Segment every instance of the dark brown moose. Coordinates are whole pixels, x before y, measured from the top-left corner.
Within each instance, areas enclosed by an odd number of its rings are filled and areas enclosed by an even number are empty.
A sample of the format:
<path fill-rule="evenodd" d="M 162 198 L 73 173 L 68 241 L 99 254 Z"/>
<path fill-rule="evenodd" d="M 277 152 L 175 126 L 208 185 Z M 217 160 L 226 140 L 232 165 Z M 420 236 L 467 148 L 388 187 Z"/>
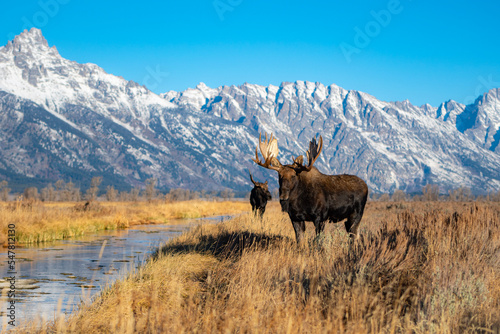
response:
<path fill-rule="evenodd" d="M 254 186 L 251 192 L 250 197 L 250 201 L 252 208 L 253 213 L 255 214 L 258 212 L 261 218 L 262 218 L 266 208 L 267 202 L 272 199 L 271 195 L 268 189 L 268 184 L 267 179 L 265 183 L 255 182 L 250 172 L 250 178 Z"/>
<path fill-rule="evenodd" d="M 304 165 L 304 156 L 299 156 L 289 165 L 282 165 L 277 158 L 278 154 L 278 148 L 277 139 L 272 134 L 268 141 L 267 134 L 264 142 L 259 135 L 259 147 L 265 162 L 261 162 L 256 147 L 256 157 L 252 160 L 260 166 L 279 172 L 279 185 L 280 203 L 283 211 L 288 213 L 295 231 L 297 242 L 301 243 L 305 229 L 305 221 L 313 221 L 317 235 L 323 231 L 327 221 L 336 223 L 345 219 L 345 228 L 352 238 L 357 235 L 357 230 L 362 217 L 368 194 L 368 188 L 365 182 L 357 176 L 351 175 L 324 175 L 313 165 L 321 153 L 324 141 L 320 135 L 319 144 L 314 137 L 311 141 L 307 153 L 307 165 Z"/>

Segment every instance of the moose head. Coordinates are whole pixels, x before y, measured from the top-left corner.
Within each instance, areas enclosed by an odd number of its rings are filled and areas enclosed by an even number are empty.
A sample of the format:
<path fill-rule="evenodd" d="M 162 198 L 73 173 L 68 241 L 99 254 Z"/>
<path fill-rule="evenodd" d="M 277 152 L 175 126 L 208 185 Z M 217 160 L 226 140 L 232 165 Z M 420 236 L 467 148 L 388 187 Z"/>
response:
<path fill-rule="evenodd" d="M 309 149 L 306 153 L 308 164 L 304 166 L 304 157 L 301 155 L 294 159 L 292 164 L 283 165 L 277 158 L 279 152 L 277 139 L 272 136 L 268 139 L 266 134 L 264 142 L 259 134 L 259 143 L 260 151 L 264 159 L 263 163 L 258 156 L 258 148 L 256 148 L 255 157 L 252 161 L 265 168 L 278 171 L 280 201 L 283 211 L 287 211 L 286 208 L 291 193 L 295 192 L 299 183 L 299 175 L 304 172 L 309 172 L 313 169 L 313 165 L 321 153 L 323 146 L 323 140 L 321 135 L 319 138 L 319 143 L 315 138 L 310 142 Z"/>
<path fill-rule="evenodd" d="M 249 171 L 251 181 L 255 185 L 251 192 L 250 197 L 250 202 L 252 206 L 252 210 L 254 214 L 258 212 L 261 218 L 262 218 L 268 201 L 272 199 L 271 194 L 268 188 L 268 184 L 267 180 L 263 183 L 257 182 L 253 179 L 252 175 Z"/>

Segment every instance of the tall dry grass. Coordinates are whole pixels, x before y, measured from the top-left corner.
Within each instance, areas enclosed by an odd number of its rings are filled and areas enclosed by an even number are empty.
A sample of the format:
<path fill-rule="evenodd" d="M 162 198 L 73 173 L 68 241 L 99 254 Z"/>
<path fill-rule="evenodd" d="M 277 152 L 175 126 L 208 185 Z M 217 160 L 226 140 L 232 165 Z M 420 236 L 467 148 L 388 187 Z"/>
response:
<path fill-rule="evenodd" d="M 296 246 L 291 222 L 279 210 L 274 202 L 261 221 L 248 214 L 222 224 L 200 226 L 169 242 L 146 264 L 127 278 L 114 284 L 67 319 L 46 324 L 38 331 L 33 323 L 24 332 L 133 333 L 217 333 L 221 332 L 260 333 L 496 333 L 500 330 L 500 207 L 492 204 L 405 203 L 396 205 L 369 203 L 361 228 L 362 237 L 351 243 L 342 226 L 329 224 L 326 233 L 314 238 L 312 226 L 308 225 L 308 243 L 301 247 Z"/>
<path fill-rule="evenodd" d="M 167 203 L 163 202 L 91 202 L 89 206 L 82 203 L 56 203 L 26 202 L 0 203 L 0 243 L 5 244 L 9 224 L 15 224 L 17 243 L 30 244 L 65 239 L 96 232 L 100 230 L 119 229 L 139 224 L 158 223 L 170 222 L 174 219 L 185 218 L 195 218 L 220 215 L 229 215 L 238 214 L 250 210 L 250 204 L 246 202 L 219 202 L 195 200 L 191 201 Z"/>

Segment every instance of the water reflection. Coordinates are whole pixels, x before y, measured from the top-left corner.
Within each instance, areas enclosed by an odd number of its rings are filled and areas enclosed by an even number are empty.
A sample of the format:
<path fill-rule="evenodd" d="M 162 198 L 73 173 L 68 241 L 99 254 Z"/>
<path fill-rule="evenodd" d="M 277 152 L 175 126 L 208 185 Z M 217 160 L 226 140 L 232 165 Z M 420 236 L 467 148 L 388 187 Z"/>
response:
<path fill-rule="evenodd" d="M 193 226 L 207 221 L 218 222 L 229 217 L 215 217 L 210 219 L 196 220 L 185 220 L 182 224 L 168 225 L 138 225 L 126 230 L 106 231 L 74 240 L 68 240 L 37 246 L 16 249 L 16 323 L 39 316 L 48 320 L 53 319 L 58 309 L 58 302 L 62 301 L 59 312 L 68 313 L 82 300 L 88 299 L 109 283 L 125 275 L 140 264 L 159 246 L 169 239 L 178 235 Z M 4 260 L 0 265 L 0 288 L 6 288 L 8 283 L 5 279 L 7 275 L 7 264 Z M 0 298 L 3 305 L 0 310 L 0 316 L 4 319 L 6 308 L 6 296 Z M 7 259 L 7 250 L 5 249 L 0 253 L 1 258 Z"/>

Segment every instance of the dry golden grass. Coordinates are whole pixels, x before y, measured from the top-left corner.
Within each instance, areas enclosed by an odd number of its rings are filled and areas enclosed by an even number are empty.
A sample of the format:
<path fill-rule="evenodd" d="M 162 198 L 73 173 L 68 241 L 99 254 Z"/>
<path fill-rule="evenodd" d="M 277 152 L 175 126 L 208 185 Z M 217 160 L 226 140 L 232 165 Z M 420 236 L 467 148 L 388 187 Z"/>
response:
<path fill-rule="evenodd" d="M 250 210 L 250 204 L 246 202 L 226 202 L 198 201 L 191 201 L 167 203 L 158 201 L 150 203 L 140 202 L 129 203 L 125 202 L 98 202 L 86 207 L 81 203 L 56 203 L 28 202 L 0 203 L 0 243 L 5 244 L 9 224 L 15 224 L 17 242 L 30 244 L 64 239 L 104 230 L 126 228 L 130 226 L 140 224 L 173 222 L 171 220 L 181 218 L 194 218 L 242 213 Z"/>
<path fill-rule="evenodd" d="M 261 221 L 248 214 L 218 225 L 209 224 L 200 226 L 167 243 L 149 262 L 125 279 L 117 282 L 68 318 L 54 323 L 45 323 L 41 329 L 32 324 L 20 332 L 97 333 L 330 333 L 497 333 L 500 329 L 500 209 L 498 205 L 483 203 L 405 203 L 399 204 L 369 203 L 361 227 L 362 237 L 351 244 L 341 224 L 329 224 L 326 233 L 314 238 L 312 225 L 308 225 L 308 242 L 300 248 L 295 243 L 293 229 L 287 217 L 279 211 L 277 202 L 272 204 Z"/>

